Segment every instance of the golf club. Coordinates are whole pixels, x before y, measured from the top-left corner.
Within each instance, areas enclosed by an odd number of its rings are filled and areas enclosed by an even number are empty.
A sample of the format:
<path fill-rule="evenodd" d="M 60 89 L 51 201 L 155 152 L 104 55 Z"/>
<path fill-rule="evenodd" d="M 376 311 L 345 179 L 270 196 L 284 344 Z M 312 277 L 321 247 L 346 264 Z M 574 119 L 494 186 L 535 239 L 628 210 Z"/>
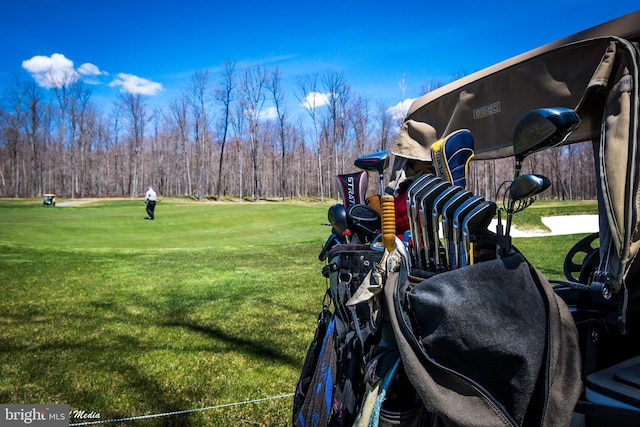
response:
<path fill-rule="evenodd" d="M 446 260 L 446 266 L 451 269 L 452 263 L 450 252 L 450 247 L 452 243 L 453 221 L 454 214 L 457 208 L 467 200 L 473 196 L 472 192 L 467 190 L 463 190 L 454 195 L 444 206 L 442 210 L 442 223 L 444 244 Z"/>
<path fill-rule="evenodd" d="M 486 229 L 489 225 L 496 214 L 497 210 L 497 206 L 495 202 L 491 201 L 483 201 L 480 205 L 476 206 L 464 219 L 462 225 L 462 248 L 464 253 L 459 254 L 459 266 L 472 265 L 474 262 L 473 258 L 472 237 L 472 233 Z"/>
<path fill-rule="evenodd" d="M 439 239 L 435 240 L 433 238 L 433 224 L 431 220 L 434 202 L 438 196 L 448 189 L 452 187 L 451 183 L 447 181 L 442 181 L 433 186 L 423 197 L 420 202 L 420 209 L 419 213 L 421 226 L 421 235 L 423 240 L 425 264 L 426 268 L 436 271 L 435 256 L 435 252 L 439 252 Z"/>
<path fill-rule="evenodd" d="M 356 204 L 351 207 L 347 213 L 347 217 L 349 228 L 357 237 L 360 243 L 371 243 L 374 239 L 376 235 L 380 233 L 381 229 L 381 218 L 377 211 L 369 206 L 362 204 Z"/>
<path fill-rule="evenodd" d="M 460 268 L 460 266 L 458 255 L 460 251 L 462 228 L 463 223 L 465 219 L 473 209 L 481 204 L 484 200 L 484 198 L 480 196 L 473 196 L 462 203 L 456 210 L 453 217 L 453 229 L 452 233 L 453 237 L 453 244 L 452 251 L 450 255 L 450 258 L 453 262 L 452 268 Z"/>
<path fill-rule="evenodd" d="M 531 111 L 523 115 L 519 120 L 514 128 L 513 145 L 515 160 L 515 167 L 514 180 L 519 175 L 523 162 L 526 157 L 543 150 L 559 145 L 567 138 L 570 133 L 578 127 L 580 123 L 580 119 L 573 109 L 561 107 L 554 108 L 542 108 Z"/>
<path fill-rule="evenodd" d="M 348 243 L 349 232 L 349 228 L 346 209 L 343 204 L 334 204 L 329 208 L 328 213 L 328 219 L 333 229 L 338 234 L 343 237 L 346 243 Z"/>
<path fill-rule="evenodd" d="M 380 196 L 384 195 L 384 172 L 388 166 L 389 158 L 387 150 L 359 157 L 354 161 L 354 165 L 358 168 L 370 172 L 377 172 L 380 180 Z"/>
<path fill-rule="evenodd" d="M 514 214 L 525 209 L 533 203 L 533 197 L 547 190 L 551 185 L 550 180 L 542 175 L 532 174 L 524 174 L 515 178 L 507 191 L 509 198 L 507 209 L 506 231 L 505 235 L 510 235 L 510 231 Z M 516 203 L 520 204 L 516 207 Z"/>
<path fill-rule="evenodd" d="M 420 202 L 424 196 L 426 194 L 433 188 L 444 181 L 441 178 L 435 177 L 424 182 L 421 187 L 416 190 L 411 205 L 412 205 L 412 209 L 410 221 L 413 221 L 415 229 L 415 236 L 413 240 L 416 259 L 416 263 L 418 267 L 424 267 L 422 260 L 421 247 L 423 243 L 422 230 L 422 225 L 419 220 Z"/>
<path fill-rule="evenodd" d="M 441 247 L 440 234 L 440 226 L 439 228 L 441 213 L 446 203 L 454 197 L 459 192 L 463 191 L 462 187 L 455 185 L 448 188 L 437 197 L 436 198 L 433 203 L 431 216 L 433 239 L 435 246 L 434 250 L 436 272 L 442 269 L 440 247 Z"/>
<path fill-rule="evenodd" d="M 337 245 L 342 244 L 341 237 L 336 233 L 332 233 L 327 240 L 324 245 L 318 256 L 320 261 L 325 261 L 327 257 L 328 253 L 333 247 Z"/>
<path fill-rule="evenodd" d="M 411 254 L 415 256 L 415 225 L 412 220 L 412 209 L 413 197 L 416 190 L 425 182 L 429 179 L 434 178 L 434 175 L 430 174 L 424 174 L 415 180 L 409 187 L 406 192 L 406 198 L 407 216 L 408 216 L 411 238 L 413 241 Z"/>

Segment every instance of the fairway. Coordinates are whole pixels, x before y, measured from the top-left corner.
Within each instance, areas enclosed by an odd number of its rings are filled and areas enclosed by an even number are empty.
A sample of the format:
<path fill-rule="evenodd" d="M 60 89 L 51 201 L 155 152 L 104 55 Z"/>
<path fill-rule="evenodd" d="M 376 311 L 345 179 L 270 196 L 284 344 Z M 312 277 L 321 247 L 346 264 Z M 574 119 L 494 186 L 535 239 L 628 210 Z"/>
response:
<path fill-rule="evenodd" d="M 204 204 L 178 199 L 162 201 L 156 209 L 156 221 L 144 221 L 144 206 L 140 200 L 98 201 L 45 209 L 36 201 L 0 201 L 0 281 L 4 293 L 0 303 L 0 364 L 3 373 L 0 383 L 0 401 L 15 403 L 69 404 L 72 411 L 96 412 L 105 420 L 212 407 L 293 393 L 325 287 L 317 254 L 327 236 L 326 205 L 294 203 L 259 203 Z M 292 398 L 286 397 L 153 419 L 135 421 L 135 425 L 288 425 Z"/>
<path fill-rule="evenodd" d="M 243 425 L 290 426 L 292 396 L 315 324 L 326 285 L 317 256 L 330 230 L 325 225 L 329 203 L 273 202 L 249 203 L 203 203 L 177 198 L 159 202 L 154 222 L 145 220 L 144 206 L 140 200 L 97 200 L 44 209 L 38 200 L 0 200 L 0 281 L 4 295 L 0 302 L 0 401 L 4 403 L 68 404 L 77 417 L 70 422 L 123 420 L 106 425 L 163 426 L 232 426 Z M 550 277 L 561 277 L 563 256 L 580 235 L 516 240 L 516 245 L 534 264 Z"/>

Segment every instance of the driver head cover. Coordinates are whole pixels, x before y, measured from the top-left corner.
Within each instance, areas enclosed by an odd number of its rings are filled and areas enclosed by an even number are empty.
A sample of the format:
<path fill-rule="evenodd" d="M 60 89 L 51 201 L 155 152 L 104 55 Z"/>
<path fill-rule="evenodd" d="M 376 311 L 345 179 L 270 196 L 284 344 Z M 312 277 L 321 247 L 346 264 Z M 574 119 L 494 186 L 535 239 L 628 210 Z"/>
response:
<path fill-rule="evenodd" d="M 471 132 L 465 128 L 454 132 L 435 142 L 431 147 L 433 163 L 434 168 L 438 176 L 452 183 L 461 187 L 466 188 L 466 178 L 470 162 L 474 155 L 474 141 Z"/>

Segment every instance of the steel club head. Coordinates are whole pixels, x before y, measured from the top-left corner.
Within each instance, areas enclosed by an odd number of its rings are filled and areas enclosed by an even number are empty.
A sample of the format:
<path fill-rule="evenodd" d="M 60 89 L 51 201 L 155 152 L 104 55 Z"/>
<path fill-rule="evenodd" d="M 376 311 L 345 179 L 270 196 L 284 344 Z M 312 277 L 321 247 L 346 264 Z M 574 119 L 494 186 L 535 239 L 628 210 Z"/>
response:
<path fill-rule="evenodd" d="M 522 161 L 526 157 L 537 152 L 559 145 L 565 140 L 570 133 L 578 127 L 580 123 L 580 119 L 574 110 L 562 107 L 556 107 L 554 108 L 542 108 L 531 111 L 523 115 L 519 120 L 514 128 L 513 147 L 516 160 Z"/>
<path fill-rule="evenodd" d="M 377 172 L 380 179 L 380 196 L 384 195 L 384 172 L 388 166 L 389 160 L 389 155 L 388 151 L 383 151 L 374 153 L 360 157 L 354 161 L 354 165 L 358 168 L 370 172 Z"/>
<path fill-rule="evenodd" d="M 483 201 L 480 205 L 476 206 L 464 219 L 462 225 L 462 249 L 464 253 L 459 254 L 460 265 L 462 266 L 471 264 L 471 235 L 478 230 L 486 229 L 489 225 L 497 212 L 497 206 L 495 202 L 491 201 Z"/>
<path fill-rule="evenodd" d="M 455 212 L 453 218 L 453 228 L 452 232 L 453 240 L 453 250 L 450 257 L 454 264 L 453 268 L 459 268 L 460 266 L 458 258 L 462 229 L 462 225 L 465 218 L 472 210 L 483 202 L 484 198 L 480 196 L 472 196 L 458 207 Z"/>
<path fill-rule="evenodd" d="M 420 247 L 423 241 L 422 236 L 421 225 L 419 221 L 420 202 L 426 193 L 435 186 L 444 181 L 438 177 L 432 177 L 432 178 L 425 180 L 421 186 L 414 192 L 413 198 L 411 204 L 410 221 L 412 224 L 414 234 L 412 234 L 412 238 L 414 246 L 414 254 L 416 258 L 418 266 L 422 266 L 420 259 Z"/>
<path fill-rule="evenodd" d="M 441 214 L 446 203 L 452 199 L 457 194 L 463 191 L 462 187 L 455 185 L 448 188 L 436 197 L 433 203 L 431 215 L 433 241 L 435 244 L 435 265 L 437 270 L 440 270 L 442 267 L 440 255 L 440 226 L 439 228 Z"/>
<path fill-rule="evenodd" d="M 442 212 L 442 221 L 443 235 L 445 250 L 446 261 L 448 268 L 452 268 L 452 260 L 450 254 L 453 241 L 452 230 L 453 232 L 453 219 L 456 209 L 474 195 L 469 190 L 463 190 L 452 197 L 444 206 Z"/>
<path fill-rule="evenodd" d="M 514 180 L 509 188 L 510 198 L 512 200 L 521 200 L 527 198 L 533 197 L 547 190 L 551 185 L 551 181 L 543 175 L 531 174 L 525 174 L 519 176 Z"/>
<path fill-rule="evenodd" d="M 447 181 L 442 181 L 433 186 L 424 196 L 420 202 L 420 211 L 421 235 L 423 240 L 425 261 L 428 266 L 432 267 L 431 269 L 435 271 L 435 263 L 431 259 L 435 260 L 435 254 L 440 248 L 435 244 L 440 242 L 433 239 L 433 227 L 431 219 L 431 214 L 434 202 L 438 196 L 448 189 L 452 187 L 451 183 Z"/>

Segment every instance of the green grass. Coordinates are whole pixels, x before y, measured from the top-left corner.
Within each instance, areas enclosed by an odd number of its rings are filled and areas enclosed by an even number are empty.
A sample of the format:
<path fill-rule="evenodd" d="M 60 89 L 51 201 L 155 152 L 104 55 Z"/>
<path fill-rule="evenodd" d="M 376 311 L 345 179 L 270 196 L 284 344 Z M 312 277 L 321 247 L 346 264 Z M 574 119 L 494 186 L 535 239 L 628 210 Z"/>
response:
<path fill-rule="evenodd" d="M 175 198 L 158 203 L 156 221 L 144 221 L 144 206 L 140 200 L 94 201 L 67 207 L 43 208 L 37 200 L 0 200 L 0 281 L 3 293 L 0 302 L 0 403 L 67 403 L 72 410 L 97 411 L 103 420 L 209 407 L 293 393 L 326 285 L 317 255 L 330 229 L 320 225 L 326 221 L 327 203 L 202 203 Z M 174 416 L 118 423 L 137 426 L 183 426 L 290 425 L 291 397 Z M 564 254 L 581 236 L 561 236 L 548 238 L 515 239 L 515 244 L 544 274 L 561 278 Z M 568 212 L 564 206 L 539 203 L 530 208 L 532 212 Z"/>
<path fill-rule="evenodd" d="M 329 230 L 319 224 L 326 221 L 326 206 L 319 204 L 215 204 L 165 200 L 158 205 L 156 221 L 144 221 L 144 207 L 140 201 L 123 200 L 87 203 L 70 207 L 43 208 L 33 201 L 0 201 L 0 281 L 4 295 L 0 302 L 0 403 L 68 403 L 72 410 L 98 411 L 103 420 L 220 405 L 291 393 L 295 385 L 326 285 L 316 256 Z M 136 421 L 134 425 L 286 425 L 290 418 L 291 398 L 153 420 Z"/>

